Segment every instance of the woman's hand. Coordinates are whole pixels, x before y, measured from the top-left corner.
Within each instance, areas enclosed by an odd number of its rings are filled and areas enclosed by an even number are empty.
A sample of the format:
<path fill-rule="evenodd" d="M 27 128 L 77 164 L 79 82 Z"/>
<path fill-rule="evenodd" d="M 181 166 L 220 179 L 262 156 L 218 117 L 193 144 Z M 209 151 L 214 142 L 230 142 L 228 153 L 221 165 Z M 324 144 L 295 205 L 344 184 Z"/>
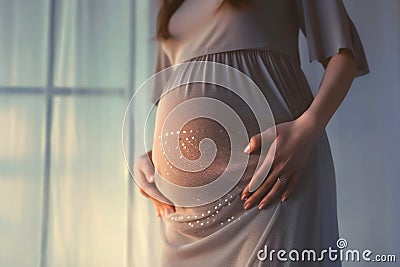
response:
<path fill-rule="evenodd" d="M 249 146 L 245 149 L 244 153 L 250 153 L 260 148 L 261 140 L 268 142 L 272 142 L 271 148 L 275 146 L 275 156 L 274 149 L 269 149 L 267 155 L 242 193 L 242 200 L 245 199 L 244 208 L 249 209 L 258 203 L 259 209 L 266 207 L 273 200 L 277 197 L 281 197 L 281 201 L 285 201 L 294 190 L 309 156 L 316 141 L 323 131 L 323 128 L 317 126 L 312 119 L 302 116 L 293 121 L 283 123 L 276 126 L 276 137 L 274 140 L 275 133 L 273 128 L 268 129 L 260 134 L 253 136 L 250 140 Z"/>
<path fill-rule="evenodd" d="M 154 166 L 152 160 L 152 151 L 149 152 L 141 156 L 136 160 L 134 168 L 134 174 L 136 179 L 140 186 L 139 190 L 141 194 L 150 199 L 154 206 L 157 212 L 158 217 L 162 216 L 169 212 L 175 212 L 175 208 L 168 199 L 163 196 L 156 187 L 154 183 L 154 172 L 155 174 Z"/>

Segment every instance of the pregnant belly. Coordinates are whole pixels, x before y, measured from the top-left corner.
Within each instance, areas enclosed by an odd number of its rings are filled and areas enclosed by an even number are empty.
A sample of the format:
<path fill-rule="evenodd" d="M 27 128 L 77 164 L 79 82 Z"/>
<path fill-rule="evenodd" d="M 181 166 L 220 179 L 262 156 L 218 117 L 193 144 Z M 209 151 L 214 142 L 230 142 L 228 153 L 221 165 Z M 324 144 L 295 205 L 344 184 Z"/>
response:
<path fill-rule="evenodd" d="M 250 137 L 260 132 L 258 123 L 250 107 L 239 97 L 229 90 L 219 86 L 210 84 L 197 83 L 179 87 L 167 93 L 159 102 L 157 110 L 155 132 L 153 146 L 153 160 L 158 179 L 155 183 L 161 188 L 160 184 L 161 180 L 179 187 L 194 188 L 209 185 L 215 181 L 213 190 L 221 190 L 221 196 L 226 192 L 222 192 L 234 186 L 245 185 L 251 177 L 261 156 L 257 153 L 250 156 L 243 152 L 249 141 Z M 194 191 L 192 198 L 198 198 L 202 191 Z M 222 185 L 215 182 L 220 179 L 225 179 Z M 231 187 L 224 187 L 226 183 L 231 183 Z"/>

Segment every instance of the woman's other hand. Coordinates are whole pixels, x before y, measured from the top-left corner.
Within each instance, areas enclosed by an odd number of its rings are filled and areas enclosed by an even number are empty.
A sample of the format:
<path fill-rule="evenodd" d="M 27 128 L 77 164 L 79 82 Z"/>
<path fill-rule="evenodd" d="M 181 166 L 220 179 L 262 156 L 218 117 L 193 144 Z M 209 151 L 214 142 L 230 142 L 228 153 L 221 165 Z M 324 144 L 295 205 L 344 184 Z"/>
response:
<path fill-rule="evenodd" d="M 139 190 L 141 194 L 150 199 L 154 206 L 157 212 L 157 217 L 163 216 L 170 212 L 175 212 L 175 208 L 169 200 L 165 198 L 157 188 L 154 183 L 154 172 L 155 174 L 154 166 L 152 160 L 152 151 L 149 152 L 141 156 L 136 160 L 134 168 L 134 172 L 135 178 L 139 184 Z"/>
<path fill-rule="evenodd" d="M 276 131 L 276 137 L 274 140 L 275 133 L 273 128 L 268 129 L 260 134 L 253 136 L 250 140 L 249 146 L 245 149 L 244 153 L 251 153 L 261 147 L 261 139 L 266 142 L 272 142 L 271 147 L 275 147 L 275 155 L 274 149 L 270 149 L 259 167 L 254 174 L 251 180 L 242 193 L 242 199 L 246 199 L 244 205 L 244 209 L 249 209 L 258 204 L 260 210 L 272 202 L 276 197 L 280 197 L 281 201 L 285 201 L 291 194 L 294 190 L 302 173 L 304 167 L 316 141 L 322 134 L 323 128 L 319 127 L 309 118 L 302 116 L 295 120 L 279 124 L 275 127 Z"/>

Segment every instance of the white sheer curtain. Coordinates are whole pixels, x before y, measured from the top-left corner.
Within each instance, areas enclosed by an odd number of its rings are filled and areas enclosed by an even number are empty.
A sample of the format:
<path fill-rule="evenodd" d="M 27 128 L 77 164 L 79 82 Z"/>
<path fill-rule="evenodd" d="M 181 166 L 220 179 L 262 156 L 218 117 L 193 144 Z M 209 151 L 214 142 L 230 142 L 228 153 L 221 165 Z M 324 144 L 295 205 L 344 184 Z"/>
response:
<path fill-rule="evenodd" d="M 149 257 L 150 250 L 158 251 L 152 235 L 157 238 L 157 218 L 150 204 L 138 195 L 134 184 L 129 179 L 122 152 L 121 136 L 123 115 L 133 89 L 152 72 L 154 43 L 151 31 L 150 16 L 154 15 L 149 1 L 112 0 L 0 0 L 0 212 L 0 266 L 14 267 L 29 266 L 97 266 L 150 266 L 152 260 L 157 260 L 157 255 Z"/>
<path fill-rule="evenodd" d="M 14 267 L 29 266 L 51 267 L 56 266 L 74 267 L 107 266 L 157 266 L 160 246 L 158 220 L 149 201 L 138 194 L 125 166 L 121 142 L 121 129 L 124 112 L 131 94 L 152 72 L 154 60 L 154 1 L 128 0 L 0 0 L 0 266 Z M 397 172 L 400 129 L 400 75 L 400 3 L 396 0 L 378 1 L 368 0 L 346 0 L 345 4 L 357 27 L 364 43 L 372 74 L 356 80 L 345 102 L 333 119 L 328 129 L 334 157 L 337 176 L 340 232 L 352 248 L 367 248 L 379 253 L 392 253 L 400 255 L 398 189 L 400 185 Z M 317 88 L 322 70 L 316 63 L 308 64 L 306 48 L 302 39 L 301 46 L 303 66 L 313 88 Z M 139 108 L 149 104 L 148 100 L 140 99 L 133 103 Z M 133 131 L 132 140 L 142 140 L 141 131 Z M 359 263 L 346 263 L 345 266 L 359 266 Z M 132 156 L 136 156 L 142 151 L 133 151 Z"/>

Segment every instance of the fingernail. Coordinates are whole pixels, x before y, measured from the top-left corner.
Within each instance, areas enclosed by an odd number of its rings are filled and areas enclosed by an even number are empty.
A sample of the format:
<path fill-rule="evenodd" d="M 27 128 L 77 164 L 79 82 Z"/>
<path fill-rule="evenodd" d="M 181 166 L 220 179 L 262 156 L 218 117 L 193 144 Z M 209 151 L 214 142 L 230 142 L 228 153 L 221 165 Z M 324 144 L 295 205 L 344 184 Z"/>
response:
<path fill-rule="evenodd" d="M 281 199 L 282 202 L 286 201 L 287 197 L 288 196 L 283 196 Z"/>
<path fill-rule="evenodd" d="M 249 186 L 249 190 L 247 190 L 251 193 L 253 193 L 258 187 L 253 185 L 255 184 L 251 182 L 253 181 L 250 181 Z"/>
<path fill-rule="evenodd" d="M 257 208 L 259 209 L 263 209 L 265 207 L 265 203 L 260 203 L 259 207 Z"/>
<path fill-rule="evenodd" d="M 243 152 L 248 154 L 250 150 L 250 144 L 248 144 L 244 150 Z"/>
<path fill-rule="evenodd" d="M 241 196 L 241 200 L 244 200 L 247 196 L 247 194 L 244 194 Z"/>
<path fill-rule="evenodd" d="M 250 203 L 245 203 L 244 208 L 246 210 L 250 207 Z"/>
<path fill-rule="evenodd" d="M 150 176 L 148 179 L 149 182 L 152 183 L 154 182 L 154 176 Z"/>

